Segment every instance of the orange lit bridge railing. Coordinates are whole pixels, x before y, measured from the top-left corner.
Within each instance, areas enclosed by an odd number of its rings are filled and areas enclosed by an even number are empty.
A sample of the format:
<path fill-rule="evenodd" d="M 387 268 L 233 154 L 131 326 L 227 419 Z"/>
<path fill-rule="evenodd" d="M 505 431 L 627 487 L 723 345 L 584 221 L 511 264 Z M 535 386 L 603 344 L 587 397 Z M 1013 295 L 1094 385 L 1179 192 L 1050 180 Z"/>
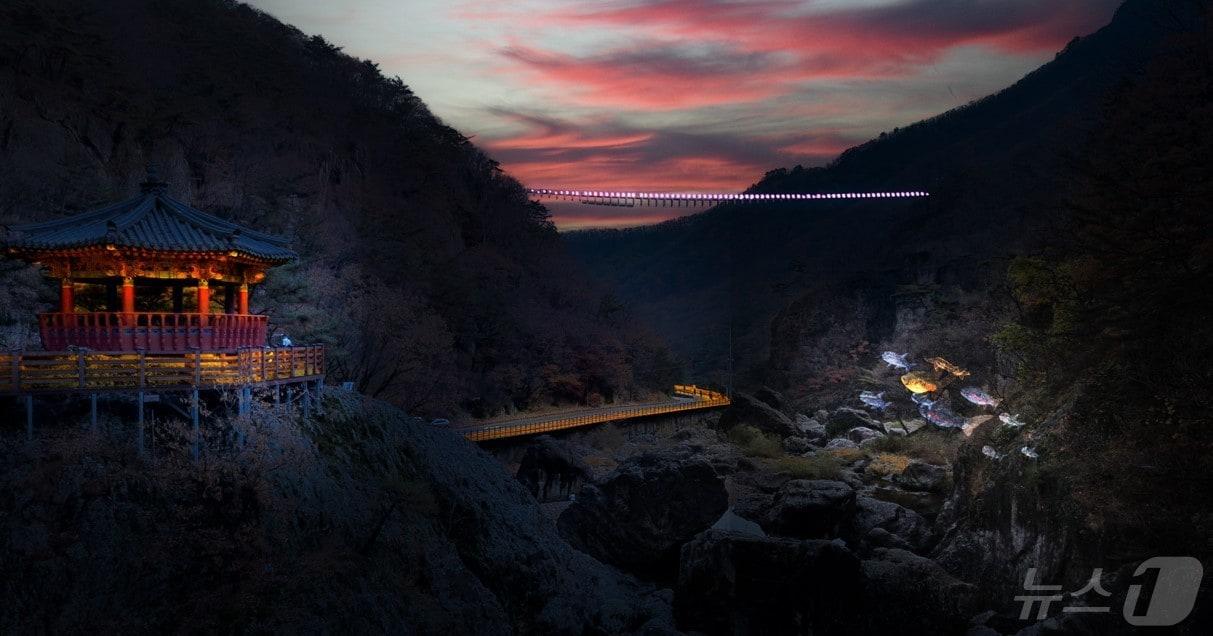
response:
<path fill-rule="evenodd" d="M 539 434 L 602 423 L 650 416 L 724 407 L 731 403 L 729 398 L 722 393 L 705 389 L 692 385 L 674 385 L 675 399 L 667 402 L 598 408 L 519 419 L 480 424 L 456 429 L 467 439 L 473 441 L 484 441 Z"/>
<path fill-rule="evenodd" d="M 324 375 L 324 348 L 320 346 L 251 348 L 222 351 L 141 352 L 98 352 L 94 351 L 34 352 L 21 351 L 0 353 L 0 394 L 77 393 L 98 393 L 114 391 L 166 391 L 192 389 L 211 389 L 255 385 L 269 385 L 322 379 Z"/>

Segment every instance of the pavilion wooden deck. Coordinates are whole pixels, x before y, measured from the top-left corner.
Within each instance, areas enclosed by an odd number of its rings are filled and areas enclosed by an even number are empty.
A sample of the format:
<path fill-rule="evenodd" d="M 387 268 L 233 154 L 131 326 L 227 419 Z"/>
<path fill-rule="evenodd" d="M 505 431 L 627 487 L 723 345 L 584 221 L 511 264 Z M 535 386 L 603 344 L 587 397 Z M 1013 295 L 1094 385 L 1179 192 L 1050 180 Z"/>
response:
<path fill-rule="evenodd" d="M 158 392 L 181 390 L 207 390 L 313 381 L 322 379 L 325 371 L 324 348 L 320 346 L 249 348 L 218 351 L 142 352 L 68 351 L 30 352 L 24 351 L 0 353 L 0 395 L 19 395 L 139 391 Z"/>
<path fill-rule="evenodd" d="M 724 394 L 690 385 L 674 385 L 675 396 L 684 396 L 666 402 L 638 405 L 620 406 L 581 410 L 569 413 L 562 413 L 481 424 L 457 429 L 466 439 L 478 442 L 546 433 L 608 422 L 660 415 L 725 407 L 732 403 L 729 397 Z"/>

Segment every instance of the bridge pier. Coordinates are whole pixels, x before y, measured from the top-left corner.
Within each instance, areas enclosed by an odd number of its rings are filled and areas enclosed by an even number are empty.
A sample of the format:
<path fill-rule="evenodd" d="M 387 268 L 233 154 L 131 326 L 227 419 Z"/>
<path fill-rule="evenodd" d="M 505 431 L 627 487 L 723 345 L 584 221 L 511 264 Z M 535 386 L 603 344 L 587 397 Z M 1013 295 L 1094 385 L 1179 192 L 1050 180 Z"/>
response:
<path fill-rule="evenodd" d="M 97 425 L 98 417 L 97 394 L 93 393 L 90 396 L 90 432 L 95 432 Z"/>
<path fill-rule="evenodd" d="M 34 411 L 32 395 L 25 395 L 24 399 L 26 414 L 26 418 L 27 440 L 33 442 Z"/>

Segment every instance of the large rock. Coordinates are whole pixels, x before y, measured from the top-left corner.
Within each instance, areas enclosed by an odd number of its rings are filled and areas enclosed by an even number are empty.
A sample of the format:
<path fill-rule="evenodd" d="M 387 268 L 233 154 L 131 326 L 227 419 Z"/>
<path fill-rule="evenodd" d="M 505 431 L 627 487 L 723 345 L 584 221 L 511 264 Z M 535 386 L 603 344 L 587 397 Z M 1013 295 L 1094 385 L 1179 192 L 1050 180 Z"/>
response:
<path fill-rule="evenodd" d="M 777 535 L 799 538 L 837 538 L 841 529 L 855 511 L 856 492 L 844 482 L 831 480 L 815 480 L 795 479 L 785 483 L 775 495 L 762 525 L 767 531 Z"/>
<path fill-rule="evenodd" d="M 827 438 L 826 428 L 824 424 L 803 414 L 797 413 L 794 417 L 794 424 L 800 434 L 811 439 L 823 439 Z"/>
<path fill-rule="evenodd" d="M 801 454 L 817 449 L 812 441 L 804 437 L 786 437 L 782 443 L 784 450 L 791 454 Z"/>
<path fill-rule="evenodd" d="M 857 444 L 862 445 L 869 440 L 881 438 L 886 436 L 879 431 L 871 428 L 861 426 L 853 428 L 847 431 L 846 437 Z"/>
<path fill-rule="evenodd" d="M 630 458 L 617 467 L 602 483 L 583 487 L 575 502 L 558 517 L 557 525 L 561 534 L 575 547 L 602 561 L 650 580 L 672 581 L 677 571 L 678 551 L 684 543 L 716 522 L 728 507 L 728 496 L 722 479 L 699 447 L 683 445 Z"/>
<path fill-rule="evenodd" d="M 846 438 L 839 437 L 830 440 L 825 447 L 826 450 L 853 449 L 860 447 L 857 443 Z"/>
<path fill-rule="evenodd" d="M 555 495 L 559 499 L 564 499 L 582 483 L 589 480 L 591 472 L 587 465 L 563 443 L 547 435 L 533 439 L 519 463 L 516 478 L 526 486 L 537 499 L 544 501 Z"/>
<path fill-rule="evenodd" d="M 849 407 L 840 407 L 829 414 L 828 418 L 825 422 L 828 433 L 835 435 L 859 427 L 874 429 L 881 427 L 880 423 L 861 410 Z"/>
<path fill-rule="evenodd" d="M 863 594 L 860 562 L 850 551 L 834 542 L 815 540 L 803 541 L 757 537 L 737 533 L 712 530 L 700 535 L 683 547 L 673 604 L 680 629 L 711 634 L 839 634 L 853 632 L 849 627 L 861 613 L 859 602 Z"/>
<path fill-rule="evenodd" d="M 764 386 L 754 392 L 753 397 L 774 408 L 781 411 L 785 409 L 786 405 L 785 399 L 781 393 L 770 388 Z"/>
<path fill-rule="evenodd" d="M 731 405 L 721 414 L 718 425 L 721 430 L 727 430 L 739 425 L 746 425 L 753 426 L 761 431 L 783 437 L 800 434 L 793 421 L 784 413 L 751 395 L 745 394 L 738 394 L 733 400 Z"/>
<path fill-rule="evenodd" d="M 843 533 L 849 544 L 861 550 L 879 547 L 895 547 L 917 552 L 924 552 L 930 548 L 935 537 L 927 520 L 917 513 L 894 503 L 860 495 L 855 500 L 855 511 Z"/>
<path fill-rule="evenodd" d="M 905 633 L 908 626 L 913 626 L 913 633 L 932 634 L 957 634 L 964 633 L 977 609 L 975 586 L 955 578 L 933 561 L 901 549 L 877 549 L 871 558 L 861 562 L 864 581 L 863 606 L 873 610 L 862 613 L 860 632 L 875 634 Z"/>
<path fill-rule="evenodd" d="M 947 468 L 919 461 L 913 461 L 899 474 L 893 476 L 894 483 L 906 490 L 921 492 L 940 492 L 945 489 L 948 481 Z"/>

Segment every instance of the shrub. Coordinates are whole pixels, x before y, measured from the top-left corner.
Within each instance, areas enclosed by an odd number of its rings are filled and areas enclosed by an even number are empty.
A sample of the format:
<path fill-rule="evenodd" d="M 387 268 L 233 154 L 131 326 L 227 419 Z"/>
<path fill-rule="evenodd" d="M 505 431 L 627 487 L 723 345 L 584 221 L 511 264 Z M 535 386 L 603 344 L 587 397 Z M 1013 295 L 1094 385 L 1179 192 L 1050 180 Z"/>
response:
<path fill-rule="evenodd" d="M 773 458 L 780 457 L 784 454 L 779 440 L 772 436 L 768 436 L 753 426 L 739 425 L 729 430 L 728 439 L 734 444 L 739 447 L 745 456 Z"/>
<path fill-rule="evenodd" d="M 858 448 L 840 448 L 829 451 L 831 456 L 844 463 L 851 463 L 863 458 L 865 454 L 863 450 Z"/>
<path fill-rule="evenodd" d="M 772 465 L 775 472 L 786 474 L 795 479 L 837 479 L 840 475 L 842 463 L 830 453 L 817 453 L 806 457 L 796 456 L 785 456 L 774 461 Z"/>

